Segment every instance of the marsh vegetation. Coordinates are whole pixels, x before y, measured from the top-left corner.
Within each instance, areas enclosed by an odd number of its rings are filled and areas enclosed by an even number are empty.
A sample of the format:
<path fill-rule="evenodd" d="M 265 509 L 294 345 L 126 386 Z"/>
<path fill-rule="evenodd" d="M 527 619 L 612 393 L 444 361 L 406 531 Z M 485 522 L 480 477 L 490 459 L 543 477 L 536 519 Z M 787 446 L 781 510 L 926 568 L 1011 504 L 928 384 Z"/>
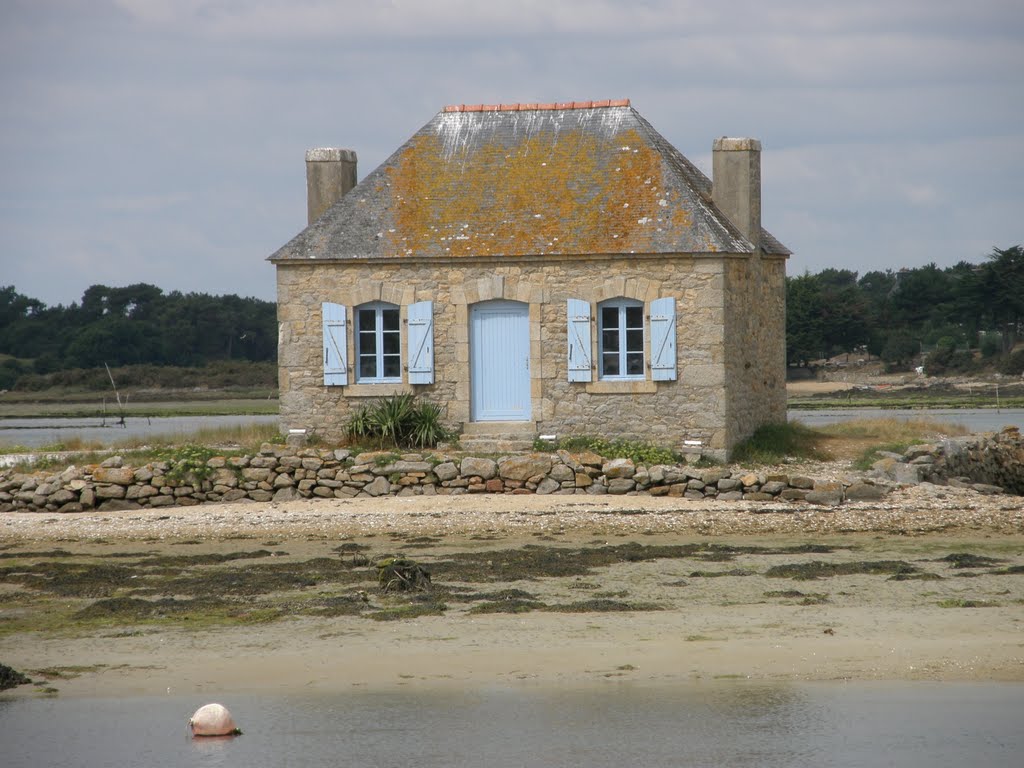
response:
<path fill-rule="evenodd" d="M 1019 578 L 1024 572 L 1024 556 L 990 545 L 986 551 L 932 551 L 903 547 L 900 557 L 873 557 L 902 547 L 874 542 L 849 543 L 795 542 L 724 543 L 719 541 L 586 543 L 566 539 L 543 545 L 519 541 L 493 548 L 480 541 L 436 538 L 419 549 L 414 559 L 393 550 L 415 537 L 395 533 L 340 542 L 315 539 L 265 542 L 263 546 L 238 547 L 238 540 L 117 545 L 104 542 L 70 542 L 50 550 L 8 545 L 0 553 L 0 593 L 6 606 L 0 637 L 36 631 L 51 636 L 128 636 L 173 628 L 191 631 L 298 619 L 403 621 L 442 614 L 452 620 L 485 614 L 520 614 L 533 612 L 596 613 L 631 611 L 691 611 L 708 601 L 753 604 L 769 601 L 804 609 L 850 603 L 860 591 L 878 590 L 884 581 L 911 581 L 907 586 L 893 586 L 920 604 L 969 607 L 995 604 L 998 583 L 1020 595 Z M 825 593 L 773 587 L 778 579 L 828 581 L 837 585 Z M 935 582 L 926 598 L 913 583 L 921 577 Z M 968 572 L 975 576 L 968 582 L 954 578 Z M 728 563 L 730 567 L 706 568 L 708 563 Z"/>

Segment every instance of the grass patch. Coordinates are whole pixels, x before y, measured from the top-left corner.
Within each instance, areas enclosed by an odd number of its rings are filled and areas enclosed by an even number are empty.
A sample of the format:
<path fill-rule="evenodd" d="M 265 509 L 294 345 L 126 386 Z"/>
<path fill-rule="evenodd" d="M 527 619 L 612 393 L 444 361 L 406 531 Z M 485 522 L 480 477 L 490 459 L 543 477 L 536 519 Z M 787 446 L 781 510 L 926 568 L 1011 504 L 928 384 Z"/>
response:
<path fill-rule="evenodd" d="M 902 454 L 914 441 L 906 442 L 886 443 L 864 449 L 853 461 L 853 467 L 858 470 L 863 471 L 870 470 L 876 462 L 884 458 L 883 453 L 893 453 Z"/>
<path fill-rule="evenodd" d="M 361 594 L 355 594 L 349 595 L 320 596 L 305 600 L 284 602 L 279 607 L 284 615 L 291 615 L 296 614 L 322 618 L 330 618 L 342 616 L 359 616 L 369 607 Z"/>
<path fill-rule="evenodd" d="M 1017 575 L 1024 574 L 1024 565 L 1014 565 L 1006 568 L 990 571 L 988 575 Z"/>
<path fill-rule="evenodd" d="M 957 598 L 952 598 L 939 601 L 937 605 L 942 608 L 974 608 L 999 607 L 998 603 L 988 601 Z"/>
<path fill-rule="evenodd" d="M 625 562 L 643 562 L 661 559 L 703 558 L 711 553 L 717 561 L 723 555 L 825 554 L 834 551 L 831 546 L 810 544 L 782 547 L 735 546 L 706 543 L 698 543 L 679 545 L 644 545 L 634 542 L 624 544 L 590 548 L 550 547 L 530 544 L 518 549 L 457 553 L 431 565 L 431 572 L 439 581 L 478 582 L 509 582 L 547 577 L 585 576 L 595 569 Z"/>
<path fill-rule="evenodd" d="M 804 593 L 798 590 L 782 590 L 778 591 L 769 591 L 764 593 L 765 597 L 771 598 L 798 599 L 800 605 L 817 605 L 824 604 L 829 602 L 829 596 L 824 593 Z"/>
<path fill-rule="evenodd" d="M 622 439 L 609 440 L 592 436 L 571 436 L 553 440 L 536 439 L 533 446 L 535 450 L 546 452 L 564 450 L 572 452 L 590 451 L 606 459 L 627 458 L 635 462 L 649 465 L 662 464 L 675 464 L 682 460 L 682 455 L 670 449 L 643 441 L 634 441 Z"/>
<path fill-rule="evenodd" d="M 895 444 L 909 445 L 928 441 L 937 437 L 966 434 L 968 431 L 963 425 L 927 419 L 872 418 L 874 419 L 857 419 L 821 426 L 817 430 L 830 437 L 841 438 L 872 439 Z"/>
<path fill-rule="evenodd" d="M 788 458 L 809 459 L 825 461 L 830 459 L 831 455 L 823 445 L 824 438 L 821 432 L 810 428 L 798 421 L 765 425 L 757 429 L 753 435 L 737 445 L 732 454 L 733 463 L 758 464 L 777 464 Z"/>
<path fill-rule="evenodd" d="M 654 611 L 663 610 L 662 606 L 652 603 L 630 603 L 609 599 L 593 599 L 584 601 L 579 601 L 567 604 L 549 606 L 543 610 L 551 612 L 573 613 L 612 612 L 645 611 Z"/>
<path fill-rule="evenodd" d="M 61 597 L 90 598 L 103 598 L 111 596 L 118 590 L 127 586 L 136 574 L 131 567 L 101 563 L 72 563 L 60 561 L 46 561 L 27 566 L 13 566 L 0 569 L 0 583 L 16 583 L 37 591 L 46 592 Z"/>
<path fill-rule="evenodd" d="M 122 626 L 165 622 L 186 623 L 191 628 L 196 629 L 209 625 L 238 624 L 248 625 L 270 622 L 280 618 L 283 614 L 279 608 L 265 604 L 248 604 L 215 597 L 204 597 L 187 599 L 165 598 L 149 600 L 132 597 L 116 597 L 98 600 L 74 613 L 71 618 L 78 624 L 93 626 Z"/>
<path fill-rule="evenodd" d="M 937 574 L 922 571 L 915 573 L 899 572 L 889 577 L 888 581 L 932 581 L 943 580 L 943 577 Z"/>
<path fill-rule="evenodd" d="M 967 568 L 985 568 L 1001 564 L 1006 561 L 1001 559 L 967 553 L 952 553 L 943 557 L 937 559 L 936 562 L 945 562 L 949 563 L 951 567 L 956 569 Z"/>
<path fill-rule="evenodd" d="M 548 607 L 545 603 L 533 600 L 513 599 L 508 600 L 490 601 L 481 603 L 472 607 L 468 612 L 470 614 L 496 614 L 500 613 L 513 614 L 519 614 L 547 608 Z"/>
<path fill-rule="evenodd" d="M 446 605 L 442 603 L 426 602 L 428 603 L 410 603 L 388 607 L 381 610 L 365 614 L 365 616 L 376 621 L 393 621 L 409 619 L 425 616 L 442 616 L 447 609 Z"/>
<path fill-rule="evenodd" d="M 912 445 L 932 442 L 949 436 L 966 434 L 968 430 L 961 425 L 925 419 L 874 418 L 870 419 L 858 419 L 820 426 L 817 430 L 829 440 L 871 442 L 854 460 L 854 467 L 859 470 L 867 470 L 882 457 L 881 452 L 902 453 Z"/>
<path fill-rule="evenodd" d="M 881 574 L 897 575 L 918 573 L 920 569 L 904 561 L 884 560 L 886 561 L 863 561 L 844 563 L 833 563 L 818 561 L 780 565 L 769 568 L 764 575 L 770 578 L 788 578 L 796 580 L 813 580 L 838 576 L 866 574 L 876 575 Z"/>
<path fill-rule="evenodd" d="M 216 455 L 221 456 L 256 455 L 262 444 L 280 442 L 281 438 L 277 424 L 251 424 L 202 428 L 195 431 L 112 440 L 105 442 L 70 437 L 60 442 L 37 448 L 0 445 L 0 453 L 22 454 L 36 458 L 19 462 L 13 467 L 20 471 L 63 468 L 69 466 L 99 463 L 114 453 L 121 456 L 127 466 L 140 466 L 152 461 L 176 460 L 184 451 L 190 454 L 188 458 L 197 459 L 202 452 L 207 457 Z M 62 454 L 54 457 L 46 454 Z"/>

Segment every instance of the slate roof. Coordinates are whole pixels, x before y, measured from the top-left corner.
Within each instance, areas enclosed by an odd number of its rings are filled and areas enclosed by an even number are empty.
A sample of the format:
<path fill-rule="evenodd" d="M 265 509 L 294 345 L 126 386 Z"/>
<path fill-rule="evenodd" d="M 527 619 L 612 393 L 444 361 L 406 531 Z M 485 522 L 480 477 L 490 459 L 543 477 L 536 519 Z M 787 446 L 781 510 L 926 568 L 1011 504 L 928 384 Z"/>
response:
<path fill-rule="evenodd" d="M 711 182 L 625 101 L 446 107 L 322 216 L 269 258 L 273 261 L 354 258 L 516 256 L 555 254 L 704 253 L 751 253 L 754 247 L 711 202 Z M 761 245 L 767 253 L 787 255 L 791 252 L 764 230 Z"/>

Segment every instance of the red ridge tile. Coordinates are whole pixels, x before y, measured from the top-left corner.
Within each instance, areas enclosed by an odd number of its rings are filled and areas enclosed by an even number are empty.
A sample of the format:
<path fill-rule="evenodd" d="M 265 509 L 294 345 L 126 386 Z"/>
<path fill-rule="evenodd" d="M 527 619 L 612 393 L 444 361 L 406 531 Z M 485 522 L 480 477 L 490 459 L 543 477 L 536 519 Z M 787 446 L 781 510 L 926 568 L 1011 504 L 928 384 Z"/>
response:
<path fill-rule="evenodd" d="M 445 106 L 442 111 L 447 112 L 513 111 L 587 109 L 613 107 L 630 107 L 630 99 L 622 99 L 619 100 L 583 101 L 548 103 L 522 103 L 478 104 L 470 105 L 462 104 Z"/>

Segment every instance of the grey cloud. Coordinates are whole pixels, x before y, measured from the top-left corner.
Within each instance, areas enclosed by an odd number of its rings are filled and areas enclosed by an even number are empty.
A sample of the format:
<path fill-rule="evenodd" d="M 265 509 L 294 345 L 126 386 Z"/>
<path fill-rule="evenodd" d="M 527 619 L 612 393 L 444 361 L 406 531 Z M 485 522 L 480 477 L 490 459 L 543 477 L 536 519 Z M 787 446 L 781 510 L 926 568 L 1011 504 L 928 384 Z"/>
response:
<path fill-rule="evenodd" d="M 91 282 L 154 282 L 164 287 L 274 297 L 273 271 L 263 259 L 304 225 L 303 149 L 333 144 L 357 149 L 364 176 L 446 103 L 628 98 L 661 132 L 707 171 L 711 139 L 724 134 L 757 136 L 764 141 L 765 223 L 795 253 L 790 271 L 855 264 L 863 269 L 979 258 L 993 246 L 1018 243 L 1021 201 L 1024 45 L 1024 4 L 999 0 L 836 3 L 740 0 L 725 6 L 693 1 L 488 3 L 468 0 L 369 2 L 259 0 L 41 0 L 5 3 L 0 12 L 0 95 L 6 107 L 0 133 L 0 281 L 49 302 L 75 300 Z"/>

